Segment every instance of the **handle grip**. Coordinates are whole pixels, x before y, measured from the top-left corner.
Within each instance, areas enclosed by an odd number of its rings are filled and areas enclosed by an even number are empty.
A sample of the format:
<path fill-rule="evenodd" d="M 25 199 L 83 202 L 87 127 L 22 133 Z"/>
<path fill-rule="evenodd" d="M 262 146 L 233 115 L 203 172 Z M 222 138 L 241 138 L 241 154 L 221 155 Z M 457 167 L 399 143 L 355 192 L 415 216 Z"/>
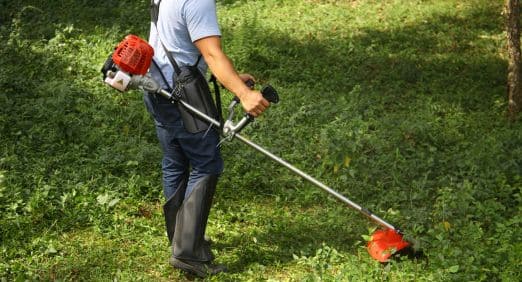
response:
<path fill-rule="evenodd" d="M 245 83 L 247 86 L 248 87 L 251 89 L 254 89 L 255 83 L 252 79 L 247 79 L 249 80 L 245 81 Z"/>
<path fill-rule="evenodd" d="M 279 96 L 276 90 L 270 85 L 265 85 L 260 91 L 264 98 L 271 103 L 278 103 L 279 101 Z M 234 131 L 236 132 L 236 133 L 241 131 L 245 126 L 252 122 L 255 118 L 251 114 L 247 113 L 245 113 L 245 117 L 239 122 L 238 122 L 237 126 Z M 251 80 L 247 80 L 245 83 L 252 89 L 255 83 Z M 239 97 L 238 99 L 237 96 L 233 98 L 235 102 L 238 103 L 240 102 Z"/>
<path fill-rule="evenodd" d="M 271 103 L 273 103 L 275 104 L 279 102 L 279 96 L 277 92 L 272 86 L 267 84 L 262 88 L 261 92 L 264 98 Z"/>

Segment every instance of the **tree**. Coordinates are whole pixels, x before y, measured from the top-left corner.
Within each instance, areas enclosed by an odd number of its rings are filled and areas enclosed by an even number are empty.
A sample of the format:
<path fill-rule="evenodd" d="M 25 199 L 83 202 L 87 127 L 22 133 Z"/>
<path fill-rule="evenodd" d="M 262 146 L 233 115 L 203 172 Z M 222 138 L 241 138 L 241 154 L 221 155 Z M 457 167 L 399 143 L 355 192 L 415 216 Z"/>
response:
<path fill-rule="evenodd" d="M 519 0 L 506 0 L 505 5 L 506 26 L 507 34 L 508 67 L 507 87 L 508 97 L 508 111 L 510 120 L 515 121 L 522 108 L 521 63 L 520 34 L 520 4 Z"/>

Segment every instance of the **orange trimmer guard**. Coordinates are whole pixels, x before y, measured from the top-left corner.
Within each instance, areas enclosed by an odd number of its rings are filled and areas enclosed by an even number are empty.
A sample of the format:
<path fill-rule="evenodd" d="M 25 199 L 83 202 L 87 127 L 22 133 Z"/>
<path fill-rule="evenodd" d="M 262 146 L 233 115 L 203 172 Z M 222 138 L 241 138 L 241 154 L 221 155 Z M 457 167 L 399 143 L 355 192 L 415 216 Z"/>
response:
<path fill-rule="evenodd" d="M 380 262 L 387 262 L 392 255 L 398 251 L 405 248 L 411 244 L 403 240 L 403 236 L 395 230 L 391 229 L 386 230 L 378 230 L 372 235 L 371 239 L 368 243 L 367 248 L 370 255 L 376 260 Z"/>

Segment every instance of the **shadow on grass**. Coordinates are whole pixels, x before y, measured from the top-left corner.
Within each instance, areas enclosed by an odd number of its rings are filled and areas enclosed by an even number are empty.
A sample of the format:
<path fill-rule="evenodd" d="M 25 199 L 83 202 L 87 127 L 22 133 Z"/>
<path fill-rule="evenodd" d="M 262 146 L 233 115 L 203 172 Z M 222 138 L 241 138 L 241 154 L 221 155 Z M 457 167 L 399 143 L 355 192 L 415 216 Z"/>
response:
<path fill-rule="evenodd" d="M 28 0 L 26 1 L 5 1 L 5 8 L 0 13 L 0 25 L 9 29 L 14 25 L 22 32 L 21 37 L 34 40 L 49 40 L 55 36 L 55 30 L 66 28 L 70 26 L 80 31 L 85 35 L 94 33 L 97 30 L 121 30 L 121 38 L 127 33 L 145 34 L 148 30 L 150 20 L 149 7 L 150 2 L 145 0 L 139 1 L 131 1 L 127 0 L 121 1 L 112 0 L 106 1 L 97 0 L 93 1 L 75 0 L 68 0 L 60 1 L 56 0 L 48 1 L 43 1 Z"/>

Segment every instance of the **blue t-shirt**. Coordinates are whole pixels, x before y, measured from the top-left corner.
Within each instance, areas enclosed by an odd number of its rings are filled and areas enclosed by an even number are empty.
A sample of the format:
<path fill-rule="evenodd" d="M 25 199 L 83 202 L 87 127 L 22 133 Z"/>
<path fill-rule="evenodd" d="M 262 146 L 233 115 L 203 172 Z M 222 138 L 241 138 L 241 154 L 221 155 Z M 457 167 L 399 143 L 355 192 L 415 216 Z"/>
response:
<path fill-rule="evenodd" d="M 157 27 L 152 22 L 150 31 L 149 42 L 154 49 L 154 60 L 159 66 L 170 86 L 173 86 L 172 77 L 174 70 L 161 44 L 159 39 L 171 54 L 179 66 L 186 65 L 194 65 L 200 55 L 199 51 L 193 43 L 199 39 L 211 36 L 221 36 L 217 19 L 215 0 L 162 0 L 160 6 Z M 164 81 L 156 67 L 152 64 L 150 70 L 152 76 L 163 88 L 167 88 Z M 206 73 L 207 66 L 202 58 L 198 66 L 202 73 Z M 160 0 L 155 0 L 156 4 Z"/>

